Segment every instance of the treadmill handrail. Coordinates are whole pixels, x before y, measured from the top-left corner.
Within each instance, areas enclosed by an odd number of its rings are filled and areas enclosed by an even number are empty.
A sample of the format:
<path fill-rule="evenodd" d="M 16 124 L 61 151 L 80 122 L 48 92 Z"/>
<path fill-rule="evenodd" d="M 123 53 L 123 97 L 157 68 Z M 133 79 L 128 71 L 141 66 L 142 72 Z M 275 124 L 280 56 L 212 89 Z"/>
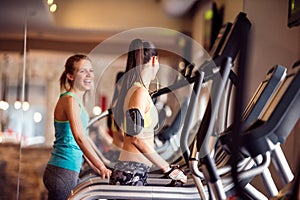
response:
<path fill-rule="evenodd" d="M 187 165 L 189 165 L 189 159 L 190 153 L 188 141 L 189 132 L 191 127 L 192 119 L 193 116 L 195 111 L 195 108 L 197 104 L 197 100 L 200 94 L 201 88 L 202 83 L 204 78 L 204 72 L 199 72 L 201 73 L 196 73 L 195 78 L 195 82 L 193 86 L 193 89 L 191 93 L 190 101 L 188 107 L 188 109 L 185 115 L 185 118 L 181 135 L 180 144 L 181 150 L 183 154 L 183 156 Z"/>
<path fill-rule="evenodd" d="M 208 139 L 213 133 L 213 131 L 215 123 L 215 117 L 219 107 L 222 94 L 229 76 L 230 70 L 232 66 L 232 59 L 228 56 L 223 62 L 224 69 L 222 75 L 218 74 L 215 76 L 215 80 L 213 80 L 211 90 L 210 97 L 205 111 L 204 116 L 196 135 L 197 151 L 201 153 L 199 155 L 201 158 L 209 154 L 208 145 Z"/>
<path fill-rule="evenodd" d="M 88 124 L 87 128 L 88 128 L 97 121 L 98 121 L 112 113 L 112 110 L 110 109 L 108 109 L 104 111 L 99 115 L 91 119 Z"/>

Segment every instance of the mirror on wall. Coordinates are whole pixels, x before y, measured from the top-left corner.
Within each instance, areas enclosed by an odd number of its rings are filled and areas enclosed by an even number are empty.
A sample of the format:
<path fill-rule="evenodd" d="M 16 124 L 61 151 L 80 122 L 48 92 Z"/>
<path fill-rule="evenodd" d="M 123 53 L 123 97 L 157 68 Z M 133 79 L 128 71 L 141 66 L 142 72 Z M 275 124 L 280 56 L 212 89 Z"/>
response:
<path fill-rule="evenodd" d="M 30 52 L 27 47 L 27 22 L 23 24 L 24 32 L 24 36 L 22 44 L 22 48 L 17 51 L 10 51 L 0 50 L 0 57 L 0 123 L 0 189 L 1 199 L 19 199 L 19 197 L 24 196 L 23 191 L 29 191 L 27 187 L 32 188 L 43 188 L 42 181 L 39 177 L 43 171 L 44 163 L 36 165 L 36 160 L 42 160 L 36 157 L 38 150 L 45 142 L 45 127 L 47 108 L 47 78 L 41 76 L 41 67 L 50 64 L 42 60 L 43 56 L 35 52 Z M 35 182 L 34 179 L 38 179 L 38 183 Z M 47 73 L 50 75 L 53 73 Z"/>
<path fill-rule="evenodd" d="M 1 80 L 0 85 L 0 97 L 2 101 L 0 113 L 1 117 L 0 148 L 0 191 L 1 197 L 5 195 L 5 199 L 16 199 L 17 191 L 20 190 L 20 195 L 25 195 L 24 191 L 31 191 L 24 188 L 36 188 L 37 191 L 44 191 L 44 187 L 42 181 L 42 175 L 45 165 L 50 154 L 51 146 L 53 142 L 53 138 L 49 138 L 49 136 L 54 137 L 53 130 L 52 116 L 53 112 L 52 110 L 59 93 L 58 76 L 61 72 L 64 61 L 54 53 L 34 50 L 26 51 L 26 59 L 24 59 L 24 53 L 16 52 L 0 52 L 0 76 Z M 24 73 L 24 70 L 23 60 L 26 60 L 26 69 Z M 41 194 L 34 194 L 38 199 Z M 64 53 L 61 57 L 65 58 Z M 3 93 L 5 98 L 3 100 Z"/>
<path fill-rule="evenodd" d="M 46 103 L 45 99 L 46 91 L 46 81 L 41 78 L 35 76 L 32 71 L 33 65 L 29 56 L 26 60 L 26 71 L 23 73 L 23 55 L 9 53 L 11 54 L 4 54 L 10 61 L 4 64 L 4 70 L 8 72 L 6 76 L 6 97 L 7 109 L 1 111 L 6 117 L 1 119 L 5 122 L 2 127 L 2 131 L 4 134 L 3 142 L 11 141 L 12 142 L 22 142 L 22 146 L 28 146 L 44 142 L 42 138 L 44 134 L 43 128 L 45 123 L 45 107 Z"/>
<path fill-rule="evenodd" d="M 0 146 L 0 165 L 1 177 L 0 182 L 2 186 L 0 186 L 0 190 L 1 196 L 5 199 L 10 199 L 18 197 L 19 182 L 20 178 L 19 174 L 21 153 L 21 142 L 22 134 L 20 125 L 22 125 L 23 121 L 23 112 L 21 108 L 21 97 L 18 102 L 17 101 L 17 97 L 15 95 L 23 92 L 21 83 L 17 84 L 18 80 L 18 73 L 15 73 L 19 67 L 15 61 L 9 54 L 3 53 L 1 56 L 1 96 L 0 111 L 1 119 Z M 12 94 L 14 99 L 17 103 L 12 101 Z M 18 109 L 13 108 L 15 103 Z"/>
<path fill-rule="evenodd" d="M 27 22 L 24 23 L 24 49 L 22 57 L 24 62 L 21 66 L 19 61 L 7 52 L 3 52 L 1 63 L 1 94 L 0 109 L 1 119 L 0 146 L 1 150 L 0 159 L 1 170 L 3 174 L 1 179 L 2 189 L 1 193 L 4 199 L 18 199 L 20 186 L 21 153 L 22 141 L 24 137 L 23 131 L 24 124 L 28 120 L 24 120 L 26 116 L 25 113 L 29 110 L 30 106 L 28 98 L 29 86 L 28 79 L 29 75 L 26 69 L 26 59 Z M 16 95 L 14 98 L 12 94 Z"/>

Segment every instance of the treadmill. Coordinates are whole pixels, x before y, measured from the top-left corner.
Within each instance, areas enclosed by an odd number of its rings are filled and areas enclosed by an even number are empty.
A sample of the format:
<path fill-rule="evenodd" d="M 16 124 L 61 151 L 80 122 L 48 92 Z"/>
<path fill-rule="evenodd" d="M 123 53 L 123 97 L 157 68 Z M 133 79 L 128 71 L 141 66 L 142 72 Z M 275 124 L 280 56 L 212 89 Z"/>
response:
<path fill-rule="evenodd" d="M 248 119 L 253 118 L 257 119 L 266 103 L 269 101 L 280 83 L 284 78 L 286 74 L 286 68 L 280 65 L 276 65 L 269 70 L 267 75 L 265 79 L 261 82 L 259 86 L 244 112 L 244 122 L 251 121 Z M 90 178 L 77 187 L 77 189 L 81 188 L 81 190 L 92 185 L 104 185 L 108 182 L 99 178 L 95 176 L 96 177 L 88 177 Z M 112 197 L 115 191 L 113 190 L 111 191 L 106 191 L 105 197 Z M 149 179 L 149 185 L 155 185 L 157 184 L 153 179 Z M 128 193 L 122 194 L 122 198 L 128 198 Z M 164 181 L 161 180 L 160 184 L 165 183 L 165 184 L 169 183 L 166 180 Z M 101 116 L 108 114 L 104 112 Z M 87 193 L 84 190 L 79 192 Z M 204 190 L 207 193 L 206 187 Z M 73 193 L 75 196 L 76 190 Z M 195 197 L 192 194 L 191 198 Z M 195 94 L 199 93 L 200 92 L 195 92 Z M 189 110 L 188 113 L 192 113 Z M 186 121 L 184 124 L 187 125 Z M 195 87 L 195 91 L 197 90 Z M 197 99 L 196 94 L 195 97 Z M 192 192 L 190 188 L 190 192 Z M 225 164 L 218 164 L 221 165 Z M 192 107 L 189 108 L 192 109 Z M 196 190 L 193 191 L 196 192 Z"/>
<path fill-rule="evenodd" d="M 182 193 L 184 197 L 183 199 L 199 199 L 200 197 L 198 189 L 195 185 L 193 180 L 189 179 L 189 183 L 178 189 L 178 187 L 167 187 L 162 178 L 158 178 L 159 182 L 165 184 L 162 186 L 151 186 L 151 184 L 159 184 L 152 182 L 156 182 L 149 179 L 150 186 L 147 186 L 146 189 L 143 187 L 131 187 L 130 195 L 132 195 L 138 191 L 139 196 L 133 197 L 139 199 L 137 198 L 143 199 L 147 198 L 143 192 L 148 192 L 150 187 L 152 192 L 150 198 L 153 198 L 153 195 L 159 195 L 161 190 L 165 192 L 165 194 L 161 194 L 163 197 L 156 196 L 155 199 L 169 199 L 167 198 L 173 199 L 175 194 Z M 115 192 L 110 193 L 108 190 L 108 194 L 97 191 L 105 188 L 102 187 L 107 187 L 107 185 L 99 185 L 100 181 L 99 179 L 91 183 L 88 179 L 85 183 L 83 183 L 78 185 L 73 191 L 69 199 L 81 199 L 87 196 L 94 198 L 92 199 L 99 198 L 112 198 L 108 195 L 113 195 L 115 199 L 122 199 L 127 194 L 121 193 L 116 196 Z M 193 86 L 194 88 L 192 94 L 193 98 L 190 98 L 196 101 L 198 96 L 200 92 L 200 87 L 202 83 L 204 77 L 199 73 L 195 73 L 195 82 Z M 231 68 L 231 60 L 229 60 L 223 64 L 227 65 L 224 68 L 228 75 Z M 109 188 L 116 188 L 116 190 L 120 191 L 119 187 L 123 188 L 123 186 L 110 185 Z M 188 109 L 193 110 L 196 103 L 190 103 Z M 171 197 L 168 193 L 168 191 L 173 194 Z M 170 182 L 170 179 L 166 179 L 164 180 Z M 190 195 L 186 195 L 186 192 L 189 192 Z M 223 82 L 227 80 L 223 79 Z M 202 184 L 199 181 L 198 184 Z M 127 198 L 133 198 L 132 196 Z M 195 93 L 195 97 L 193 96 Z"/>
<path fill-rule="evenodd" d="M 223 117 L 219 117 L 225 122 L 221 122 L 226 124 L 226 117 L 224 117 L 228 112 L 228 105 L 227 107 L 227 111 L 219 112 L 222 106 L 221 98 L 226 99 L 230 98 L 231 90 L 225 87 L 230 82 L 236 85 L 238 84 L 236 75 L 233 70 L 230 70 L 227 82 L 227 75 L 221 67 L 220 72 L 221 76 L 220 85 L 212 87 L 212 91 L 203 119 L 197 132 L 197 134 L 192 147 L 192 152 L 189 156 L 189 164 L 193 174 L 202 179 L 203 175 L 209 190 L 210 197 L 212 197 L 212 193 L 216 193 L 220 200 L 226 198 L 225 190 L 223 186 L 218 173 L 217 174 L 211 149 L 214 147 L 216 139 L 216 116 L 223 114 Z M 214 60 L 217 66 L 222 62 L 224 62 L 224 58 L 232 58 L 232 64 L 240 51 L 245 40 L 249 40 L 246 36 L 250 32 L 251 24 L 247 18 L 245 13 L 239 13 L 229 32 L 229 34 L 225 39 L 225 44 L 214 54 Z M 199 171 L 199 157 L 201 161 L 202 172 Z M 210 74 L 210 72 L 204 68 L 205 75 Z M 211 144 L 211 137 L 215 140 Z"/>
<path fill-rule="evenodd" d="M 187 184 L 182 187 L 167 187 L 167 185 L 171 183 L 171 179 L 162 178 L 160 174 L 160 177 L 154 178 L 148 178 L 149 186 L 141 187 L 126 186 L 114 185 L 107 185 L 107 180 L 103 180 L 98 177 L 94 178 L 90 178 L 75 187 L 69 197 L 69 200 L 82 199 L 102 199 L 104 198 L 113 199 L 174 199 L 174 195 L 179 198 L 184 199 L 200 199 L 199 193 L 192 179 L 189 179 Z M 199 88 L 202 83 L 203 78 L 199 72 L 195 76 L 195 81 L 194 88 Z M 191 106 L 195 106 L 195 104 L 189 104 L 189 109 L 194 109 L 190 107 Z M 195 95 L 198 96 L 200 90 L 194 89 L 198 94 Z"/>
<path fill-rule="evenodd" d="M 202 187 L 199 191 L 198 185 L 195 186 L 195 182 L 191 179 L 189 179 L 190 185 L 189 183 L 180 188 L 176 187 L 157 186 L 137 187 L 128 187 L 131 189 L 129 191 L 127 187 L 111 185 L 99 185 L 99 178 L 97 184 L 90 183 L 85 186 L 87 187 L 75 188 L 69 199 L 110 198 L 112 194 L 114 199 L 121 199 L 127 197 L 131 199 L 147 199 L 147 196 L 150 195 L 149 199 L 153 198 L 158 199 L 174 199 L 173 195 L 176 195 L 176 198 L 181 198 L 178 193 L 184 194 L 182 198 L 185 199 L 200 199 L 198 198 L 207 199 L 202 193 L 207 193 L 206 189 Z M 229 42 L 235 44 L 240 42 L 238 35 L 238 31 L 246 24 L 246 30 L 249 30 L 249 22 L 244 13 L 241 13 L 237 18 L 235 24 L 230 28 L 234 28 L 227 33 L 231 34 L 229 38 L 228 35 L 224 35 L 223 40 L 225 42 Z M 218 73 L 226 74 L 222 83 L 223 85 L 226 81 L 226 77 L 229 77 L 230 71 L 232 64 L 233 60 L 230 58 L 224 56 L 220 53 L 215 58 L 217 62 L 218 66 L 220 66 Z M 213 60 L 207 62 L 198 69 L 201 73 L 204 73 L 205 81 L 213 78 L 215 74 L 214 70 L 211 68 L 216 66 Z M 182 87 L 183 83 L 179 82 L 170 87 L 161 89 L 156 93 L 152 96 L 163 94 L 173 90 L 174 89 Z M 231 45 L 227 44 L 227 48 L 220 48 L 217 52 L 222 52 L 226 54 L 226 53 L 230 52 Z M 188 81 L 188 83 L 194 83 L 196 79 L 196 76 L 192 76 Z M 117 193 L 114 191 L 121 191 L 121 188 L 125 188 L 126 191 L 128 191 L 127 196 L 123 192 Z M 235 58 L 238 51 L 232 50 L 231 55 Z M 102 189 L 106 191 L 111 194 L 107 194 L 102 193 Z M 111 189 L 108 191 L 105 189 L 106 187 Z M 149 193 L 150 190 L 152 194 L 144 194 Z M 160 180 L 160 182 L 164 182 L 164 180 Z M 221 46 L 225 45 L 222 42 Z M 216 87 L 220 82 L 214 86 Z M 149 182 L 151 185 L 151 178 Z M 188 192 L 190 195 L 185 194 Z M 86 182 L 89 182 L 87 178 Z M 80 184 L 84 186 L 84 183 Z M 112 193 L 108 192 L 112 190 Z M 141 191 L 137 193 L 137 191 Z"/>
<path fill-rule="evenodd" d="M 252 123 L 259 118 L 264 109 L 270 101 L 278 88 L 286 76 L 286 68 L 280 65 L 274 65 L 268 72 L 264 80 L 260 84 L 244 111 L 243 116 L 243 121 L 244 127 L 248 126 Z M 230 157 L 228 142 L 224 142 L 221 146 L 218 142 L 218 145 L 215 151 L 214 160 L 217 172 L 221 177 L 224 188 L 224 183 L 228 182 L 232 182 L 232 180 L 228 180 L 228 176 L 230 176 L 231 170 L 229 161 Z M 246 184 L 250 181 L 248 180 L 244 183 L 247 187 L 246 189 L 249 194 L 259 199 L 263 199 L 262 195 L 257 191 L 249 185 Z M 240 171 L 245 169 L 247 164 L 249 169 L 255 164 L 249 159 L 242 159 L 239 165 Z M 194 166 L 199 161 L 195 160 L 191 160 Z M 230 196 L 233 191 L 231 192 L 227 192 L 225 196 Z M 228 133 L 227 137 L 232 137 Z M 231 129 L 231 125 L 227 129 Z M 221 140 L 223 136 L 221 133 Z M 250 191 L 247 190 L 251 187 Z"/>
<path fill-rule="evenodd" d="M 299 119 L 300 113 L 300 86 L 299 88 L 300 80 L 300 70 L 298 69 L 288 74 L 274 94 L 259 116 L 254 122 L 244 129 L 240 136 L 242 141 L 240 149 L 241 153 L 256 160 L 258 156 L 262 156 L 264 158 L 272 156 L 272 160 L 279 175 L 281 177 L 284 184 L 290 183 L 294 177 L 291 171 L 279 144 L 283 144 Z M 250 177 L 261 173 L 264 176 L 266 189 L 267 189 L 270 196 L 276 196 L 278 192 L 276 185 L 273 183 L 269 173 L 267 175 L 262 172 L 248 173 Z M 231 130 L 229 130 L 220 137 L 220 141 L 227 147 L 231 140 Z M 269 163 L 268 165 L 265 167 L 269 167 Z"/>
<path fill-rule="evenodd" d="M 210 53 L 212 59 L 206 61 L 195 71 L 203 71 L 205 75 L 205 78 L 204 82 L 208 82 L 213 74 L 212 70 L 219 70 L 221 74 L 223 70 L 222 67 L 218 69 L 222 64 L 222 61 L 227 58 L 231 57 L 233 63 L 239 52 L 241 43 L 244 38 L 240 37 L 246 32 L 249 32 L 251 24 L 246 15 L 246 13 L 240 12 L 235 19 L 234 23 L 228 22 L 222 26 L 211 50 Z M 188 75 L 185 80 L 177 81 L 175 84 L 165 88 L 163 88 L 153 94 L 151 98 L 155 98 L 160 95 L 164 94 L 182 87 L 186 85 L 194 82 L 195 77 L 191 77 L 192 69 L 195 69 L 195 65 L 196 64 L 192 63 L 186 67 L 188 72 L 185 74 L 189 74 Z M 178 124 L 179 124 L 175 118 L 174 122 L 177 122 L 177 124 L 172 124 L 169 130 L 165 131 L 160 137 L 170 139 L 171 131 L 172 135 L 178 134 L 172 131 L 174 130 L 181 130 Z M 181 139 L 181 140 L 177 142 L 182 151 L 183 152 L 189 152 L 189 150 L 186 146 L 182 141 L 186 141 Z M 232 83 L 236 85 L 237 81 L 236 75 L 231 69 L 229 76 Z M 157 149 L 160 151 L 167 149 L 170 144 L 167 140 L 162 147 Z M 231 92 L 230 89 L 225 89 L 228 97 L 230 97 L 229 93 Z M 182 110 L 183 115 L 186 116 L 186 109 L 185 106 Z M 223 112 L 223 116 L 227 114 L 228 110 Z M 200 125 L 196 123 L 195 128 Z M 183 155 L 187 161 L 186 155 Z M 221 117 L 225 120 L 225 116 Z M 227 103 L 224 100 L 223 104 Z M 188 130 L 182 130 L 183 132 Z M 188 136 L 182 136 L 185 138 Z M 234 66 L 232 64 L 232 69 Z M 181 119 L 185 119 L 184 117 Z M 183 145 L 184 149 L 182 149 Z"/>
<path fill-rule="evenodd" d="M 193 173 L 199 177 L 204 176 L 208 183 L 211 189 L 210 194 L 211 196 L 214 195 L 221 199 L 226 199 L 227 194 L 225 194 L 223 180 L 221 182 L 220 176 L 230 172 L 231 168 L 225 166 L 229 159 L 223 159 L 229 156 L 224 154 L 224 152 L 222 148 L 219 148 L 219 150 L 214 157 L 214 161 L 210 156 L 211 156 L 207 149 L 208 143 L 205 141 L 208 135 L 212 135 L 215 127 L 215 119 L 213 118 L 216 107 L 215 109 L 212 105 L 209 109 L 208 107 L 205 114 L 205 119 L 202 123 L 200 128 L 197 134 L 198 135 L 192 150 L 192 154 L 190 158 L 190 165 L 192 168 Z M 284 78 L 286 74 L 286 68 L 279 65 L 276 65 L 269 71 L 265 80 L 261 84 L 253 97 L 247 107 L 243 115 L 243 126 L 246 127 L 259 117 L 263 110 L 265 108 L 278 87 Z M 255 196 L 259 198 L 265 198 L 257 191 L 256 193 L 255 188 L 252 188 L 254 192 L 251 196 Z M 228 149 L 228 141 L 223 143 L 225 148 L 224 149 Z M 265 159 L 260 165 L 265 167 L 267 162 Z M 201 160 L 200 168 L 203 173 L 200 172 L 199 167 L 199 157 Z M 231 134 L 227 134 L 228 138 L 231 138 Z M 240 176 L 246 176 L 246 172 L 244 174 Z M 264 169 L 262 167 L 258 171 Z M 234 78 L 229 80 L 234 81 Z"/>

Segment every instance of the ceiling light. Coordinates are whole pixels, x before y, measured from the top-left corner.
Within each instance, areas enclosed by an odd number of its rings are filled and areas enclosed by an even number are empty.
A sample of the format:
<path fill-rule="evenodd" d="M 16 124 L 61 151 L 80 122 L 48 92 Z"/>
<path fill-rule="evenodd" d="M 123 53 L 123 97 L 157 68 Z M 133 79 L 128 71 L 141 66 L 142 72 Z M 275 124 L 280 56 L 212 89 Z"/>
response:
<path fill-rule="evenodd" d="M 0 102 L 0 109 L 5 110 L 7 110 L 9 107 L 9 105 L 6 101 L 2 100 Z"/>
<path fill-rule="evenodd" d="M 54 0 L 47 0 L 47 4 L 49 5 L 53 4 Z"/>
<path fill-rule="evenodd" d="M 14 106 L 16 110 L 20 109 L 22 104 L 21 103 L 19 100 L 16 100 L 14 104 Z"/>
<path fill-rule="evenodd" d="M 23 112 L 24 111 L 25 111 L 29 110 L 30 106 L 29 102 L 25 101 L 24 101 L 22 105 Z"/>
<path fill-rule="evenodd" d="M 56 4 L 52 4 L 50 7 L 50 12 L 54 13 L 57 9 L 57 5 Z"/>

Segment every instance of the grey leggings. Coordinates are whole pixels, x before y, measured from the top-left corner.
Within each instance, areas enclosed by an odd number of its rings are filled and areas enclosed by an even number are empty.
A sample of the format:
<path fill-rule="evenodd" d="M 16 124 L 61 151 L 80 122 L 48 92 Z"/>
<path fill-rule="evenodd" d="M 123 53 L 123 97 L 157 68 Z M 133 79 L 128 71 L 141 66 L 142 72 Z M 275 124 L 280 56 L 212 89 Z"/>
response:
<path fill-rule="evenodd" d="M 48 191 L 48 200 L 67 200 L 72 189 L 77 185 L 79 178 L 78 179 L 79 173 L 74 171 L 62 168 L 47 164 L 43 177 L 43 180 L 44 184 Z"/>

